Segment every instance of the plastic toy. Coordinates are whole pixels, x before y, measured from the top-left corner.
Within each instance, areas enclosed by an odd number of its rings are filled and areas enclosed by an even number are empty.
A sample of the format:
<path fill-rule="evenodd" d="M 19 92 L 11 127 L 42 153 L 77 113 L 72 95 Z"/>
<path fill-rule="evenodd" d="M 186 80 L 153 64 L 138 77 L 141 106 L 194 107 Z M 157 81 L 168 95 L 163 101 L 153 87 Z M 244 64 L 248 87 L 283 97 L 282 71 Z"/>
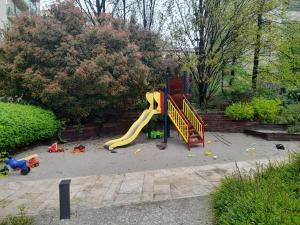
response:
<path fill-rule="evenodd" d="M 150 138 L 153 139 L 159 139 L 163 138 L 163 134 L 164 136 L 163 132 L 159 131 L 151 131 L 150 134 Z"/>
<path fill-rule="evenodd" d="M 48 152 L 51 153 L 64 152 L 64 148 L 60 147 L 59 148 L 57 143 L 52 144 L 49 148 L 48 146 Z"/>
<path fill-rule="evenodd" d="M 74 147 L 74 149 L 70 152 L 75 153 L 80 153 L 85 152 L 85 146 L 81 145 Z"/>
<path fill-rule="evenodd" d="M 32 158 L 28 160 L 27 165 L 31 168 L 33 168 L 39 166 L 40 162 L 37 158 Z"/>
<path fill-rule="evenodd" d="M 5 164 L 11 167 L 11 169 L 16 170 L 14 171 L 19 171 L 20 169 L 20 173 L 23 175 L 27 175 L 30 171 L 31 170 L 29 166 L 27 164 L 28 161 L 26 160 L 16 160 L 15 158 L 9 157 L 7 157 L 9 158 L 4 161 Z"/>
<path fill-rule="evenodd" d="M 190 102 L 191 97 L 192 77 L 192 74 L 188 80 L 186 71 L 182 76 L 169 77 L 169 73 L 166 74 L 166 82 L 164 91 L 148 92 L 146 94 L 146 98 L 149 106 L 131 126 L 125 135 L 117 139 L 109 141 L 104 144 L 104 147 L 110 151 L 116 148 L 130 144 L 134 141 L 142 130 L 151 120 L 154 115 L 164 115 L 164 143 L 166 144 L 168 139 L 170 136 L 170 123 L 172 123 L 184 142 L 186 143 L 189 150 L 192 145 L 202 144 L 204 148 L 204 130 L 205 124 L 197 111 Z"/>

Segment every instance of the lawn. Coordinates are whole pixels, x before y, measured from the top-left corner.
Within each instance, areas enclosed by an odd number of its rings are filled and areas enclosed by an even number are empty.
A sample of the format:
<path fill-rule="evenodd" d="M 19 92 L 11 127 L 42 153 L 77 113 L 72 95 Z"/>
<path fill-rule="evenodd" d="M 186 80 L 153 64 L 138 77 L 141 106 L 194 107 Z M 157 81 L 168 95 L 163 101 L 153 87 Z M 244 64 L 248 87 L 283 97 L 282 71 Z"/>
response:
<path fill-rule="evenodd" d="M 298 153 L 292 156 L 288 164 L 280 163 L 271 163 L 265 168 L 259 165 L 256 171 L 251 171 L 246 174 L 238 170 L 231 176 L 224 179 L 221 184 L 212 194 L 212 208 L 215 224 L 254 224 L 273 225 L 280 224 L 291 225 L 300 224 L 300 154 Z"/>

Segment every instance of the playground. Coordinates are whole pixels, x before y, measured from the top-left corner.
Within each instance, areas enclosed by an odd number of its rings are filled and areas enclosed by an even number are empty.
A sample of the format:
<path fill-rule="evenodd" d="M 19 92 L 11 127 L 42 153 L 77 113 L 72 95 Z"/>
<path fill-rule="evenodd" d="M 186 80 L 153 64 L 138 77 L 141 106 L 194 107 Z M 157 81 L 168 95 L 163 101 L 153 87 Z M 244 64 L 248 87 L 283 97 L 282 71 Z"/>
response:
<path fill-rule="evenodd" d="M 146 133 L 141 133 L 134 143 L 125 147 L 115 149 L 115 153 L 111 153 L 102 147 L 105 142 L 112 138 L 99 139 L 76 142 L 61 145 L 65 150 L 64 152 L 54 153 L 47 153 L 48 146 L 44 145 L 39 146 L 15 156 L 18 160 L 28 155 L 37 154 L 40 161 L 40 165 L 32 170 L 28 175 L 23 176 L 18 172 L 12 172 L 4 178 L 0 179 L 0 183 L 14 182 L 19 181 L 37 180 L 53 178 L 68 178 L 95 175 L 122 174 L 139 171 L 181 167 L 198 166 L 239 161 L 281 158 L 287 157 L 289 152 L 299 150 L 299 142 L 295 141 L 285 142 L 279 142 L 285 146 L 285 150 L 279 150 L 274 146 L 279 143 L 275 141 L 269 141 L 239 133 L 228 133 L 206 132 L 206 143 L 204 148 L 200 145 L 192 148 L 188 151 L 185 144 L 175 131 L 172 131 L 167 148 L 163 150 L 158 149 L 156 145 L 162 141 L 161 139 L 150 140 L 146 137 Z M 75 146 L 81 144 L 86 147 L 86 152 L 75 154 L 71 153 L 71 149 Z"/>
<path fill-rule="evenodd" d="M 189 101 L 191 81 L 184 72 L 183 76 L 166 77 L 164 91 L 146 92 L 148 106 L 123 136 L 119 136 L 78 142 L 72 142 L 62 145 L 55 143 L 49 147 L 42 145 L 15 156 L 16 159 L 30 159 L 31 155 L 38 160 L 38 167 L 31 166 L 23 160 L 17 161 L 13 158 L 9 158 L 3 162 L 14 170 L 0 182 L 4 182 L 24 180 L 35 180 L 55 178 L 78 177 L 96 175 L 119 174 L 141 171 L 180 167 L 201 166 L 205 165 L 241 161 L 267 159 L 283 159 L 288 157 L 289 153 L 296 151 L 299 147 L 297 141 L 281 142 L 267 141 L 240 133 L 205 132 L 205 124 L 201 116 Z M 152 130 L 148 127 L 148 132 L 141 132 L 149 125 L 154 115 L 163 115 L 163 132 L 158 132 L 157 139 L 150 138 Z M 21 177 L 18 171 L 23 175 Z"/>

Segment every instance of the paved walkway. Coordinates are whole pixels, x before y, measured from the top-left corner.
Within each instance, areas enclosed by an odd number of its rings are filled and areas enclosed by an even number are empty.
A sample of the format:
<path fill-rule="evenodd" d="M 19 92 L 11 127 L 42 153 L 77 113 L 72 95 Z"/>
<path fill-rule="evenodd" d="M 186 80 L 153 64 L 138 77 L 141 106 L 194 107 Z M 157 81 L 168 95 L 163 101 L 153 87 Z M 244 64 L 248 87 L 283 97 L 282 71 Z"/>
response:
<path fill-rule="evenodd" d="M 218 164 L 194 167 L 187 167 L 138 172 L 128 173 L 121 175 L 110 175 L 92 176 L 72 178 L 71 187 L 71 206 L 73 211 L 96 208 L 100 208 L 106 206 L 127 205 L 133 203 L 151 202 L 208 195 L 225 175 L 231 173 L 235 168 L 235 163 L 227 163 L 223 164 Z M 27 208 L 27 212 L 34 215 L 42 213 L 52 212 L 58 210 L 58 186 L 61 179 L 44 179 L 46 180 L 10 182 L 0 185 L 0 218 L 10 214 L 17 214 L 19 206 L 23 205 Z M 256 161 L 243 161 L 237 163 L 239 168 L 248 170 L 256 167 Z M 265 163 L 269 160 L 260 160 L 261 163 Z"/>

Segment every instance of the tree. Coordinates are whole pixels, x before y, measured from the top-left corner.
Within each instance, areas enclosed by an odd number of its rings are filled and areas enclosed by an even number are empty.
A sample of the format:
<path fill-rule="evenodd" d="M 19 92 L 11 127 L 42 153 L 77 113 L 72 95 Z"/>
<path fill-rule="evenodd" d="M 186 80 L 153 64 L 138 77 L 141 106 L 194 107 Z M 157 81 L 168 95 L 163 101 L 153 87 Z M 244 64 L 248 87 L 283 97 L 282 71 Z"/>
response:
<path fill-rule="evenodd" d="M 253 64 L 252 77 L 252 89 L 256 91 L 257 83 L 257 78 L 259 73 L 259 69 L 261 50 L 264 49 L 266 50 L 266 47 L 272 45 L 272 43 L 274 47 L 274 41 L 278 38 L 272 38 L 272 30 L 274 31 L 282 19 L 283 18 L 283 14 L 287 5 L 288 1 L 276 0 L 255 0 L 254 3 L 257 6 L 255 10 L 256 29 L 255 33 L 254 50 Z"/>
<path fill-rule="evenodd" d="M 177 8 L 173 11 L 173 15 L 171 23 L 172 29 L 171 33 L 174 40 L 173 46 L 180 49 L 182 54 L 188 59 L 191 54 L 195 54 L 197 58 L 197 62 L 194 68 L 191 69 L 197 86 L 200 104 L 205 106 L 208 100 L 220 85 L 221 75 L 225 65 L 235 56 L 242 51 L 245 46 L 239 43 L 248 37 L 247 30 L 253 20 L 253 1 L 249 0 L 201 0 L 197 1 L 177 0 L 172 1 Z"/>
<path fill-rule="evenodd" d="M 100 19 L 99 21 L 99 16 L 104 13 L 106 12 L 106 4 L 107 4 L 106 0 L 74 0 L 88 19 L 95 25 L 100 22 L 102 21 Z"/>
<path fill-rule="evenodd" d="M 21 16 L 11 28 L 5 32 L 5 38 L 0 50 L 1 55 L 0 74 L 1 78 L 0 89 L 7 96 L 14 96 L 21 97 L 24 101 L 44 106 L 50 108 L 61 118 L 70 123 L 79 123 L 93 120 L 100 117 L 103 110 L 110 108 L 127 109 L 134 108 L 140 99 L 144 99 L 144 93 L 149 89 L 149 67 L 142 62 L 140 49 L 130 39 L 130 33 L 119 22 L 107 16 L 99 16 L 103 21 L 100 25 L 94 26 L 87 22 L 86 18 L 79 8 L 74 6 L 71 2 L 66 1 L 50 7 L 49 14 L 42 16 Z"/>
<path fill-rule="evenodd" d="M 263 66 L 262 78 L 268 82 L 275 85 L 279 87 L 283 87 L 287 88 L 291 90 L 299 89 L 300 85 L 300 25 L 299 21 L 286 21 L 286 23 L 282 24 L 281 31 L 281 36 L 277 39 L 279 43 L 276 49 L 277 50 L 276 55 L 272 63 L 264 67 Z"/>

